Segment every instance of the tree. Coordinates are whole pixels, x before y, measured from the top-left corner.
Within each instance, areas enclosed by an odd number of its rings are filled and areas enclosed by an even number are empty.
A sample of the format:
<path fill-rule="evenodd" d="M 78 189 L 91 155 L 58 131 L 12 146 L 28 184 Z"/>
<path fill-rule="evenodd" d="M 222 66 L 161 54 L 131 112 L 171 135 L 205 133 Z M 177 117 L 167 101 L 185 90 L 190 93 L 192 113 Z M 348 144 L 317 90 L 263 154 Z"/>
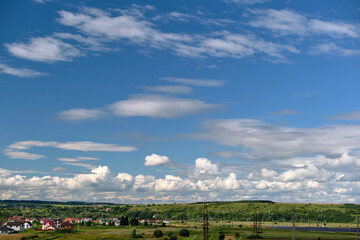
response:
<path fill-rule="evenodd" d="M 129 221 L 127 216 L 125 216 L 124 221 L 124 226 L 128 226 L 129 225 Z"/>
<path fill-rule="evenodd" d="M 185 229 L 181 229 L 183 230 L 180 230 L 179 235 L 180 233 L 180 237 L 181 236 L 187 237 L 191 235 L 190 234 L 189 230 Z"/>
<path fill-rule="evenodd" d="M 130 221 L 130 225 L 133 226 L 138 226 L 139 224 L 139 220 L 136 218 L 131 218 Z"/>
<path fill-rule="evenodd" d="M 136 238 L 136 229 L 133 229 L 132 233 L 131 238 Z"/>
<path fill-rule="evenodd" d="M 220 233 L 219 236 L 219 240 L 224 240 L 225 239 L 225 235 L 222 233 Z"/>
<path fill-rule="evenodd" d="M 158 238 L 163 236 L 163 232 L 160 230 L 155 230 L 153 234 L 156 238 Z"/>
<path fill-rule="evenodd" d="M 125 223 L 125 219 L 124 216 L 121 216 L 120 221 L 120 225 L 122 226 L 126 225 L 123 223 Z"/>

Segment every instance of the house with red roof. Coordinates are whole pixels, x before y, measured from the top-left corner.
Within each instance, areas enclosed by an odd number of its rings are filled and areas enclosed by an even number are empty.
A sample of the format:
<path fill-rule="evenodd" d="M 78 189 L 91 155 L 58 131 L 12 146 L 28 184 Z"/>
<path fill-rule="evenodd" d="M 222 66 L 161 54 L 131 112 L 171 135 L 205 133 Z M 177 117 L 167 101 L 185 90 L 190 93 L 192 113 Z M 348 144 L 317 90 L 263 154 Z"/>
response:
<path fill-rule="evenodd" d="M 52 231 L 56 230 L 56 227 L 54 222 L 50 220 L 46 220 L 43 224 L 42 222 L 42 230 L 45 231 Z"/>

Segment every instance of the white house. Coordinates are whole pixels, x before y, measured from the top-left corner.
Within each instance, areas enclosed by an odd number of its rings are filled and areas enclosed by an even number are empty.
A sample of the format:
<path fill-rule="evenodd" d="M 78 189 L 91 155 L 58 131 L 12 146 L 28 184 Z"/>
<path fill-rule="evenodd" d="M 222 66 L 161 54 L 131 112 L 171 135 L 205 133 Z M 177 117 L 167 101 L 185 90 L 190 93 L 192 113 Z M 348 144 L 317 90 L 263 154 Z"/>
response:
<path fill-rule="evenodd" d="M 24 222 L 23 224 L 23 228 L 26 229 L 32 229 L 33 227 L 32 223 L 30 222 Z"/>
<path fill-rule="evenodd" d="M 14 230 L 15 231 L 22 232 L 24 228 L 23 229 L 23 224 L 20 222 L 16 222 L 8 221 L 5 226 Z"/>
<path fill-rule="evenodd" d="M 14 232 L 14 230 L 10 228 L 6 227 L 0 227 L 0 234 L 9 234 Z"/>
<path fill-rule="evenodd" d="M 163 223 L 167 224 L 171 224 L 171 221 L 167 219 L 162 221 L 164 222 Z"/>

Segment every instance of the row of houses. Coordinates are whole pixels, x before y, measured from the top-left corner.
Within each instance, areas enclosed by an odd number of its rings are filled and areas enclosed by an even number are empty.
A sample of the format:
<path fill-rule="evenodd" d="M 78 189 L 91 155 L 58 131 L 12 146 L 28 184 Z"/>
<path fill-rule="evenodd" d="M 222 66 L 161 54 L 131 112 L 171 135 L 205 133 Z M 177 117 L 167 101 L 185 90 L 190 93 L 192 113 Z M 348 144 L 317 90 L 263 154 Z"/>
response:
<path fill-rule="evenodd" d="M 25 229 L 29 229 L 33 228 L 33 227 L 32 223 L 27 221 L 24 222 L 8 221 L 4 224 L 0 223 L 0 234 L 7 234 L 15 232 L 21 232 Z"/>
<path fill-rule="evenodd" d="M 42 226 L 41 231 L 54 231 L 60 229 L 73 229 L 73 223 L 83 223 L 92 222 L 100 224 L 110 225 L 110 222 L 116 226 L 121 226 L 121 220 L 115 217 L 108 219 L 104 219 L 94 220 L 90 218 L 77 218 L 55 219 L 48 219 L 44 218 L 40 219 L 30 218 L 25 218 L 14 216 L 15 217 L 10 217 L 8 221 L 4 224 L 0 223 L 0 234 L 7 234 L 15 232 L 21 232 L 25 229 L 29 229 L 33 228 L 33 221 L 39 221 Z M 148 224 L 152 224 L 156 225 L 164 223 L 167 224 L 171 224 L 170 220 L 142 219 L 138 221 L 143 224 L 147 222 Z M 41 229 L 35 229 L 38 231 Z"/>
<path fill-rule="evenodd" d="M 29 229 L 33 228 L 33 224 L 29 221 L 24 221 L 24 223 L 21 219 L 13 218 L 12 216 L 11 220 L 20 220 L 18 221 L 8 221 L 5 223 L 0 223 L 0 234 L 9 234 L 15 232 L 21 232 L 25 230 L 23 229 Z M 64 221 L 61 219 L 46 219 L 44 218 L 40 220 L 40 221 L 42 228 L 38 230 L 47 231 L 54 231 L 60 229 L 68 229 L 73 230 L 73 224 L 69 222 Z"/>

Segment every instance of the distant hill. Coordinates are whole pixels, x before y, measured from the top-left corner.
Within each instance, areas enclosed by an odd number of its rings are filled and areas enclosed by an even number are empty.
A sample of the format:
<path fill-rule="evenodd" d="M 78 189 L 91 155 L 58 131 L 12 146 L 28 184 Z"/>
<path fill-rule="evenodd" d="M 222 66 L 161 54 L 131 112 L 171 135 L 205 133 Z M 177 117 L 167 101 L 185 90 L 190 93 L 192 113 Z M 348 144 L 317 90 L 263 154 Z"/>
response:
<path fill-rule="evenodd" d="M 79 205 L 83 206 L 90 205 L 114 205 L 114 203 L 98 202 L 92 202 L 72 201 L 63 202 L 59 201 L 51 201 L 31 200 L 0 200 L 0 204 L 5 204 L 9 206 L 26 206 L 45 205 Z"/>

